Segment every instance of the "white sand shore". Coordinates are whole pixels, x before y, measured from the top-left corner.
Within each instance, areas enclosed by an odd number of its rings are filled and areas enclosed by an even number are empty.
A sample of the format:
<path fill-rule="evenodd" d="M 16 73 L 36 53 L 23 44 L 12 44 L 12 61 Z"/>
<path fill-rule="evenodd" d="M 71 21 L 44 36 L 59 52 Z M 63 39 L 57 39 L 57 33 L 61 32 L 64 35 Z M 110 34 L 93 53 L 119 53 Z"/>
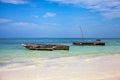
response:
<path fill-rule="evenodd" d="M 0 80 L 120 80 L 120 56 L 112 56 L 108 55 L 110 56 L 105 56 L 93 57 L 85 58 L 73 57 L 52 59 L 43 63 L 41 64 L 43 65 L 34 65 L 20 68 L 6 69 L 0 70 Z"/>

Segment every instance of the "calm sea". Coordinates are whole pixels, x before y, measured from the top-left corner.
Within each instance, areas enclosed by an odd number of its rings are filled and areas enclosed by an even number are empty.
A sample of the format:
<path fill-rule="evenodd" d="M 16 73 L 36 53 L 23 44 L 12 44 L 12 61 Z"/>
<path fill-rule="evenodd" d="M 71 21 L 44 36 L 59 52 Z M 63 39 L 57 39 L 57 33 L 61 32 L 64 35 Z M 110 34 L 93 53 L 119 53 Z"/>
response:
<path fill-rule="evenodd" d="M 0 67 L 4 67 L 9 65 L 12 64 L 22 64 L 26 65 L 25 64 L 29 65 L 30 64 L 34 64 L 32 63 L 39 60 L 48 59 L 52 59 L 61 57 L 76 56 L 88 56 L 92 55 L 92 56 L 96 55 L 95 56 L 114 54 L 120 54 L 120 39 L 100 39 L 106 43 L 106 45 L 104 46 L 76 46 L 72 45 L 72 42 L 75 41 L 81 41 L 81 39 L 77 38 L 27 38 L 23 39 L 25 38 L 19 39 L 11 39 L 7 38 L 5 39 L 0 39 Z M 22 46 L 20 45 L 24 43 L 28 43 L 41 44 L 66 44 L 70 46 L 70 50 L 69 51 L 67 50 L 62 50 L 48 51 L 30 50 L 28 50 Z M 96 39 L 94 38 L 89 38 L 84 40 L 88 41 L 93 41 Z"/>

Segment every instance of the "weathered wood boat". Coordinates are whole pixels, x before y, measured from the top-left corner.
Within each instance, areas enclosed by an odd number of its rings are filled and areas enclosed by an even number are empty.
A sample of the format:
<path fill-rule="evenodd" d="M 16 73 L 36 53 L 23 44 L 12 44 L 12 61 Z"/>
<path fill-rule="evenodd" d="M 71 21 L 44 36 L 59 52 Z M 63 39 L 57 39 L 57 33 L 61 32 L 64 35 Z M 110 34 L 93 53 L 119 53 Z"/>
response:
<path fill-rule="evenodd" d="M 96 46 L 98 45 L 99 47 L 100 45 L 103 46 L 105 45 L 105 42 L 95 41 L 93 42 L 73 42 L 73 45 L 84 45 L 93 46 L 91 45 Z"/>
<path fill-rule="evenodd" d="M 69 46 L 68 45 L 58 44 L 23 44 L 21 45 L 30 50 L 46 50 L 50 51 L 57 50 L 69 50 Z"/>
<path fill-rule="evenodd" d="M 80 27 L 82 38 L 82 42 L 75 41 L 74 40 L 73 45 L 84 45 L 93 46 L 91 45 L 96 46 L 98 45 L 99 47 L 100 45 L 103 46 L 105 45 L 105 42 L 101 42 L 100 38 L 99 40 L 98 38 L 97 40 L 92 42 L 88 42 L 84 41 L 84 37 L 83 32 L 81 27 Z"/>

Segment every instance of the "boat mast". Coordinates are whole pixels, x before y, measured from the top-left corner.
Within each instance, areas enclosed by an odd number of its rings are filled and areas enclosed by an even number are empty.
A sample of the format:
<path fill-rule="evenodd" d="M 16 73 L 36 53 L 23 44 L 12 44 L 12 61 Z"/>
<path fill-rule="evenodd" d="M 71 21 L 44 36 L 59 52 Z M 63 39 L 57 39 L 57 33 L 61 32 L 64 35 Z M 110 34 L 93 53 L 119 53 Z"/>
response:
<path fill-rule="evenodd" d="M 84 37 L 82 27 L 80 25 L 81 36 L 82 36 L 82 40 L 84 43 Z"/>

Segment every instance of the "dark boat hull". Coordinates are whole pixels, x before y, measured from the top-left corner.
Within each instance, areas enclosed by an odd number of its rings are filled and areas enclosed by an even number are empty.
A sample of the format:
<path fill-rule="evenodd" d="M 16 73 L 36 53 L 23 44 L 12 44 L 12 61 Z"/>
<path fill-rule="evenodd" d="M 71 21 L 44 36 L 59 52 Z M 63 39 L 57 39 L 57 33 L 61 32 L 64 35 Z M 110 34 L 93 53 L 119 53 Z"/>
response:
<path fill-rule="evenodd" d="M 84 45 L 93 46 L 91 45 L 96 46 L 98 45 L 99 46 L 104 46 L 105 44 L 105 42 L 100 42 L 94 41 L 96 42 L 73 42 L 73 45 Z"/>
<path fill-rule="evenodd" d="M 69 46 L 65 45 L 57 44 L 23 44 L 21 45 L 30 50 L 50 50 L 48 51 L 57 50 L 69 50 Z"/>

